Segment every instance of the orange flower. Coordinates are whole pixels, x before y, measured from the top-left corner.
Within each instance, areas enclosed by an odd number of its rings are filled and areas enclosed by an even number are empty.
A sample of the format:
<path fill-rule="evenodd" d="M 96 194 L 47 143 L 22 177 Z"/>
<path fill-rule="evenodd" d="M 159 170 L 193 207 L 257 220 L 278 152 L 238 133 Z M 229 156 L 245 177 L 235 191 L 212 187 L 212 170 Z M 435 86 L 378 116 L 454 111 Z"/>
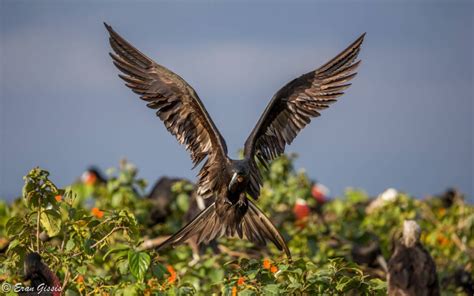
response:
<path fill-rule="evenodd" d="M 237 288 L 238 287 L 234 286 L 232 288 L 232 296 L 236 296 L 237 294 Z"/>
<path fill-rule="evenodd" d="M 169 284 L 173 284 L 176 280 L 176 272 L 172 266 L 171 265 L 167 265 L 167 270 L 170 274 L 170 276 L 167 280 Z"/>
<path fill-rule="evenodd" d="M 101 218 L 103 217 L 104 213 L 104 212 L 99 209 L 95 207 L 93 209 L 92 207 L 91 213 L 92 211 L 92 215 L 100 219 Z"/>
<path fill-rule="evenodd" d="M 265 258 L 263 261 L 263 268 L 266 269 L 270 269 L 271 267 L 271 263 L 269 259 Z"/>
<path fill-rule="evenodd" d="M 238 282 L 237 280 L 237 285 L 239 285 L 239 286 L 244 284 L 244 278 L 243 277 L 239 277 Z"/>
<path fill-rule="evenodd" d="M 446 213 L 446 209 L 444 208 L 440 208 L 438 211 L 438 212 L 440 216 L 444 216 Z"/>
<path fill-rule="evenodd" d="M 81 275 L 79 275 L 76 280 L 77 283 L 83 283 L 84 281 L 84 277 Z"/>
<path fill-rule="evenodd" d="M 274 273 L 278 272 L 278 267 L 274 265 L 272 265 L 270 269 L 271 272 Z"/>
<path fill-rule="evenodd" d="M 449 244 L 449 239 L 445 236 L 441 234 L 438 234 L 437 239 L 437 241 L 441 246 L 445 246 Z"/>
<path fill-rule="evenodd" d="M 60 195 L 56 195 L 55 198 L 56 201 L 59 202 L 62 200 L 62 196 Z"/>

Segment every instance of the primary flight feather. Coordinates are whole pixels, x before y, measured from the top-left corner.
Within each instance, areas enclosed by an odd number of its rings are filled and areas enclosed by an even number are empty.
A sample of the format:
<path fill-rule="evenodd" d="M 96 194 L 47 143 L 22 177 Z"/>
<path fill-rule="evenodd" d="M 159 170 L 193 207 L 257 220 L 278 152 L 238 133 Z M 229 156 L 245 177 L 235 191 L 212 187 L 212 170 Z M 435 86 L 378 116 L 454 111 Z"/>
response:
<path fill-rule="evenodd" d="M 207 112 L 194 89 L 182 78 L 168 69 L 158 64 L 142 53 L 113 30 L 111 26 L 105 24 L 110 36 L 109 39 L 113 52 L 111 56 L 115 65 L 123 74 L 119 75 L 130 89 L 147 102 L 147 106 L 157 110 L 156 114 L 164 123 L 166 127 L 190 153 L 195 167 L 204 160 L 204 164 L 198 174 L 197 194 L 204 198 L 213 198 L 214 202 L 189 223 L 158 247 L 158 249 L 183 243 L 190 238 L 195 237 L 198 243 L 206 242 L 223 235 L 244 237 L 259 245 L 266 245 L 268 240 L 272 242 L 290 258 L 290 252 L 282 236 L 270 220 L 252 201 L 247 198 L 247 194 L 257 201 L 259 196 L 262 179 L 258 163 L 267 168 L 271 161 L 281 155 L 296 136 L 309 122 L 338 98 L 350 85 L 349 81 L 355 76 L 360 61 L 356 61 L 365 34 L 361 35 L 356 41 L 334 58 L 321 67 L 289 82 L 275 94 L 245 143 L 244 150 L 244 159 L 236 160 L 228 158 L 226 143 Z"/>

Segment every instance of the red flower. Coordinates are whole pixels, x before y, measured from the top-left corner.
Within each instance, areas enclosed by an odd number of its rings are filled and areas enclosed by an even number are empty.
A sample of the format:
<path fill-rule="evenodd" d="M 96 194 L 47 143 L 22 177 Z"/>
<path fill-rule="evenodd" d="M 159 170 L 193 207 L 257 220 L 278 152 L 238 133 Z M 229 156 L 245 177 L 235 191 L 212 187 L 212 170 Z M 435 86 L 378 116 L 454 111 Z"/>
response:
<path fill-rule="evenodd" d="M 244 278 L 243 277 L 239 277 L 238 282 L 237 280 L 237 285 L 239 285 L 239 286 L 244 284 Z"/>
<path fill-rule="evenodd" d="M 62 200 L 62 196 L 60 195 L 56 195 L 55 198 L 56 201 L 59 202 Z"/>
<path fill-rule="evenodd" d="M 301 220 L 307 217 L 310 213 L 310 209 L 305 200 L 301 199 L 297 199 L 293 209 L 293 212 L 297 220 Z"/>

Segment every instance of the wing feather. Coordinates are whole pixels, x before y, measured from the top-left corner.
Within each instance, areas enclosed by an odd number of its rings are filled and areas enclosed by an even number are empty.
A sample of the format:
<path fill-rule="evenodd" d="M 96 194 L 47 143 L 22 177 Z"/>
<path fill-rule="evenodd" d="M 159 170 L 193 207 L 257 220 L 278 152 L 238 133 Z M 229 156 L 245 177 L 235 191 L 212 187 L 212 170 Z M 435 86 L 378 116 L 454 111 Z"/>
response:
<path fill-rule="evenodd" d="M 311 122 L 311 119 L 320 115 L 320 111 L 325 109 L 339 98 L 350 85 L 349 81 L 355 77 L 360 61 L 356 61 L 365 35 L 364 33 L 346 49 L 321 67 L 289 82 L 275 94 L 246 141 L 244 151 L 245 157 L 252 160 L 249 193 L 255 200 L 259 197 L 262 180 L 258 167 L 258 162 L 267 168 L 270 162 L 284 153 L 286 145 L 290 145 L 300 131 Z"/>
<path fill-rule="evenodd" d="M 223 160 L 227 158 L 227 149 L 226 144 L 195 91 L 190 85 L 179 76 L 166 68 L 156 63 L 137 49 L 112 29 L 109 25 L 105 24 L 110 36 L 109 41 L 113 51 L 110 55 L 115 66 L 123 73 L 118 75 L 132 91 L 139 95 L 141 99 L 147 102 L 147 107 L 156 110 L 156 114 L 164 123 L 169 132 L 175 136 L 180 144 L 184 144 L 186 149 L 190 152 L 194 167 L 207 158 L 206 162 L 199 172 L 198 194 L 205 198 L 210 197 L 215 191 L 216 182 Z"/>

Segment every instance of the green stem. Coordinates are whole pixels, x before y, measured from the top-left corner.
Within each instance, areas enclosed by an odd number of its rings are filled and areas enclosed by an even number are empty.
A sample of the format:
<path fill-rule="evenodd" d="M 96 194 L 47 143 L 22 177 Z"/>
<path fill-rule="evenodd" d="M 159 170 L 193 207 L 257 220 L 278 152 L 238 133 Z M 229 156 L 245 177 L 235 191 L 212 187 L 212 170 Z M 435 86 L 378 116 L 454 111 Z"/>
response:
<path fill-rule="evenodd" d="M 39 254 L 40 250 L 40 237 L 39 239 L 40 233 L 40 223 L 41 207 L 41 203 L 38 208 L 37 223 L 36 237 L 37 241 L 37 251 Z"/>

